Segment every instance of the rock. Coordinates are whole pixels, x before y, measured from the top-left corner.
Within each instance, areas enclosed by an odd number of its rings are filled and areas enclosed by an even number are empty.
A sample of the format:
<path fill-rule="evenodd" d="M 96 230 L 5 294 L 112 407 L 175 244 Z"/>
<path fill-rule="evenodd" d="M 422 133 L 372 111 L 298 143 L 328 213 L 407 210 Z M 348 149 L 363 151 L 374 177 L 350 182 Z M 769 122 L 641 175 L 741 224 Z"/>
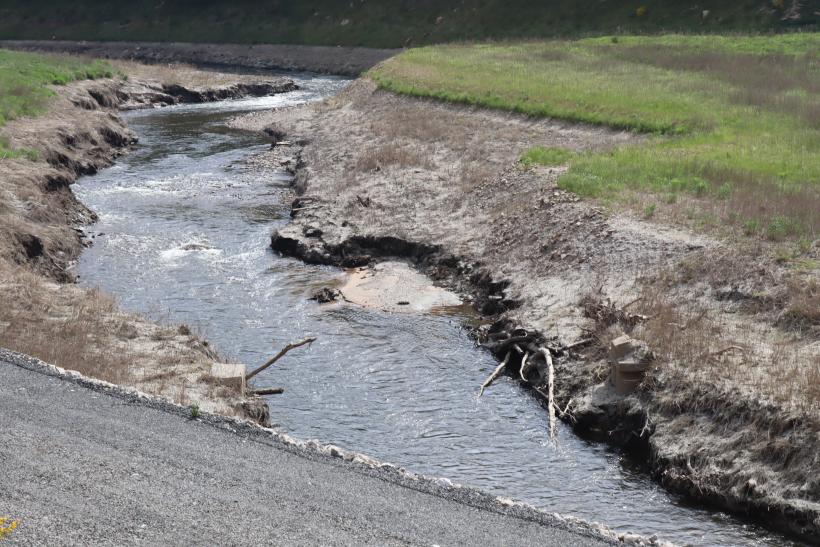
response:
<path fill-rule="evenodd" d="M 180 249 L 184 251 L 195 251 L 208 250 L 212 248 L 210 246 L 203 244 L 192 243 L 183 245 Z"/>
<path fill-rule="evenodd" d="M 324 287 L 315 291 L 314 291 L 310 298 L 310 300 L 316 301 L 320 303 L 327 303 L 336 301 L 337 299 L 341 297 L 341 292 L 336 289 L 328 287 Z"/>
<path fill-rule="evenodd" d="M 617 338 L 616 338 L 610 342 L 609 351 L 609 359 L 611 362 L 615 362 L 619 359 L 625 356 L 632 351 L 634 339 L 627 335 L 623 335 Z"/>
<path fill-rule="evenodd" d="M 643 380 L 646 369 L 654 358 L 654 354 L 650 350 L 645 342 L 623 335 L 611 341 L 609 350 L 610 372 L 610 381 L 619 395 L 627 395 L 633 392 Z"/>

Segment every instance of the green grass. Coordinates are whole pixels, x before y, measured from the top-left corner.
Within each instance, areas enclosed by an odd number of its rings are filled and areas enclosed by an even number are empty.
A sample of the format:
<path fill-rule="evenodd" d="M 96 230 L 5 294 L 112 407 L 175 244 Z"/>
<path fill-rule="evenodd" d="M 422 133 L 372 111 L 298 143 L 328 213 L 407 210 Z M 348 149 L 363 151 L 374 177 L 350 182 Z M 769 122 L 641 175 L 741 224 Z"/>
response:
<path fill-rule="evenodd" d="M 602 153 L 564 154 L 540 147 L 529 151 L 521 158 L 526 163 L 570 163 L 570 169 L 558 182 L 566 189 L 610 203 L 626 203 L 629 192 L 658 194 L 666 206 L 675 208 L 679 195 L 711 217 L 718 213 L 720 223 L 740 227 L 749 235 L 760 235 L 776 240 L 817 236 L 820 221 L 820 33 L 807 33 L 764 37 L 696 36 L 625 37 L 507 44 L 447 45 L 410 49 L 368 73 L 382 88 L 401 93 L 598 125 L 647 134 L 643 142 Z"/>
<path fill-rule="evenodd" d="M 112 69 L 108 63 L 101 61 L 89 61 L 63 56 L 44 55 L 0 50 L 0 128 L 9 120 L 21 117 L 39 115 L 44 111 L 55 92 L 48 85 L 64 85 L 72 81 L 82 79 L 93 79 L 113 76 Z M 24 149 L 10 149 L 7 140 L 0 138 L 0 158 L 25 157 L 36 159 L 36 152 Z"/>
<path fill-rule="evenodd" d="M 778 7 L 766 0 L 642 0 L 631 3 L 595 0 L 552 0 L 548 2 L 525 0 L 385 0 L 374 1 L 304 0 L 286 2 L 279 0 L 234 0 L 230 2 L 211 0 L 133 0 L 129 2 L 111 2 L 103 0 L 4 0 L 0 8 L 0 38 L 173 41 L 232 43 L 287 43 L 381 47 L 401 47 L 457 41 L 573 37 L 604 33 L 717 32 L 764 32 L 816 26 L 818 18 L 811 2 L 802 2 L 798 11 L 784 19 L 788 6 Z"/>
<path fill-rule="evenodd" d="M 521 157 L 521 163 L 526 166 L 538 165 L 551 166 L 559 166 L 567 163 L 572 159 L 574 155 L 572 151 L 566 149 L 549 147 L 536 146 L 526 151 Z"/>

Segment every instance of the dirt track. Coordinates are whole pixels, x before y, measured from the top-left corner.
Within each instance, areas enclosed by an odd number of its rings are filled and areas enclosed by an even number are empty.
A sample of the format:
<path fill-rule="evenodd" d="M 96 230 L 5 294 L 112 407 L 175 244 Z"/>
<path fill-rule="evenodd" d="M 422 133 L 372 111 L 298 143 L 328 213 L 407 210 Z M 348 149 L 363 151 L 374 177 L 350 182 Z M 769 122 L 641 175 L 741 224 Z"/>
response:
<path fill-rule="evenodd" d="M 235 120 L 234 126 L 268 133 L 295 145 L 277 147 L 252 161 L 261 168 L 289 167 L 296 175 L 293 223 L 272 236 L 273 249 L 313 262 L 357 266 L 395 258 L 408 260 L 444 284 L 470 296 L 479 310 L 502 325 L 525 327 L 534 341 L 558 347 L 556 369 L 557 403 L 577 428 L 644 453 L 662 483 L 702 501 L 749 513 L 772 525 L 810 536 L 820 531 L 820 484 L 814 472 L 818 467 L 817 409 L 776 400 L 764 384 L 752 391 L 739 384 L 754 366 L 766 375 L 765 363 L 748 365 L 723 351 L 713 364 L 708 352 L 726 336 L 754 337 L 755 351 L 764 356 L 782 335 L 763 315 L 743 314 L 720 298 L 725 285 L 735 283 L 733 275 L 709 273 L 709 268 L 734 261 L 749 283 L 770 283 L 780 275 L 777 264 L 745 257 L 721 242 L 680 229 L 606 211 L 555 186 L 562 167 L 526 169 L 517 164 L 518 156 L 531 145 L 559 146 L 578 150 L 601 149 L 636 140 L 633 135 L 405 98 L 379 91 L 365 78 L 325 104 L 251 115 Z M 667 285 L 662 295 L 702 304 L 717 319 L 688 338 L 694 355 L 706 348 L 705 366 L 691 367 L 692 361 L 652 369 L 651 380 L 634 397 L 617 397 L 604 381 L 608 368 L 599 351 L 622 328 L 649 335 L 664 316 L 666 301 L 649 295 L 645 278 L 677 269 L 681 263 L 704 264 L 702 277 Z M 648 318 L 646 327 L 613 323 L 599 324 L 588 317 L 594 307 L 600 320 L 608 311 L 606 297 L 622 305 L 642 299 L 634 308 Z M 818 353 L 813 334 L 797 339 L 795 363 L 809 366 Z M 560 350 L 593 332 L 597 342 L 580 350 Z M 584 294 L 595 300 L 594 305 L 580 306 Z M 545 388 L 531 376 L 525 384 Z"/>

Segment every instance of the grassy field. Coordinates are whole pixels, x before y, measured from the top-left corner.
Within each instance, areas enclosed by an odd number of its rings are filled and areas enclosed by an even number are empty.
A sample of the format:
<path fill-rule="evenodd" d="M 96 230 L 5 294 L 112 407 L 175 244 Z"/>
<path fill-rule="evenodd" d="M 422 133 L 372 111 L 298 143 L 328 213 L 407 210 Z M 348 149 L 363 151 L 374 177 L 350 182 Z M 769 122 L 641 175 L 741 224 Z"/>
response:
<path fill-rule="evenodd" d="M 9 120 L 25 116 L 35 116 L 43 112 L 54 93 L 48 85 L 64 85 L 72 81 L 82 79 L 92 79 L 112 76 L 112 68 L 108 63 L 101 61 L 85 61 L 65 56 L 41 55 L 0 50 L 0 128 Z M 9 149 L 7 141 L 0 137 L 0 159 L 26 155 L 31 155 L 31 151 Z"/>
<path fill-rule="evenodd" d="M 0 6 L 0 38 L 214 42 L 219 43 L 285 43 L 382 47 L 400 47 L 469 40 L 546 38 L 608 33 L 767 31 L 817 26 L 818 18 L 810 2 L 794 2 L 790 0 L 736 0 L 732 2 L 717 0 L 642 0 L 632 3 L 595 0 L 552 0 L 548 2 L 533 2 L 529 0 L 386 0 L 373 1 L 303 0 L 294 3 L 277 0 L 235 0 L 229 3 L 210 0 L 135 0 L 125 3 L 100 0 L 77 0 L 70 2 L 51 0 L 4 0 Z"/>
<path fill-rule="evenodd" d="M 818 236 L 820 224 L 820 33 L 806 33 L 763 37 L 671 36 L 649 37 L 619 37 L 529 43 L 434 46 L 408 50 L 368 73 L 382 88 L 401 93 L 605 126 L 648 134 L 642 144 L 626 146 L 604 153 L 573 153 L 565 150 L 531 149 L 521 158 L 524 163 L 571 164 L 559 183 L 567 189 L 613 204 L 637 206 L 652 216 L 656 211 L 679 218 L 696 227 L 722 230 L 729 226 L 734 232 L 796 242 L 804 247 Z"/>

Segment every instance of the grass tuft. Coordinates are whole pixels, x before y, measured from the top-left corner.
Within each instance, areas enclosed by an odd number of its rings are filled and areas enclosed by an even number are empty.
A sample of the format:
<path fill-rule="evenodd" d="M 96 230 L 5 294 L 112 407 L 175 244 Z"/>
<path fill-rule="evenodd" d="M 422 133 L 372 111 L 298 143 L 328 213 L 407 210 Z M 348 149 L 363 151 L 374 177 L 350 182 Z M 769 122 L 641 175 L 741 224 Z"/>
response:
<path fill-rule="evenodd" d="M 575 154 L 570 150 L 559 148 L 537 146 L 529 149 L 521 156 L 521 163 L 525 166 L 539 165 L 548 166 L 558 166 L 568 164 Z"/>

